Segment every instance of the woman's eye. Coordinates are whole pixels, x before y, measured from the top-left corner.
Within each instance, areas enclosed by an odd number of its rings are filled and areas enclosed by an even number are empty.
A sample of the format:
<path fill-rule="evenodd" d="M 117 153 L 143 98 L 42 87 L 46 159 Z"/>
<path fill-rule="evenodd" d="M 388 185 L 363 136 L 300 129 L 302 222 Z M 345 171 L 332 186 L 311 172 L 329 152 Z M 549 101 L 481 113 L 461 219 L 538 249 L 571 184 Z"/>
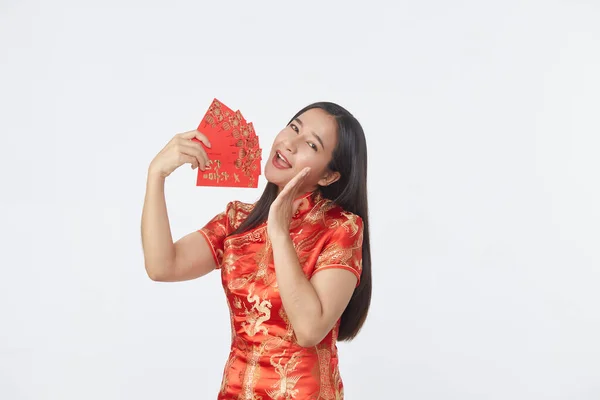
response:
<path fill-rule="evenodd" d="M 312 142 L 308 142 L 309 146 L 315 150 L 315 151 L 317 150 L 317 146 L 313 143 Z"/>
<path fill-rule="evenodd" d="M 292 124 L 290 125 L 295 132 L 299 132 L 298 127 L 294 124 Z"/>

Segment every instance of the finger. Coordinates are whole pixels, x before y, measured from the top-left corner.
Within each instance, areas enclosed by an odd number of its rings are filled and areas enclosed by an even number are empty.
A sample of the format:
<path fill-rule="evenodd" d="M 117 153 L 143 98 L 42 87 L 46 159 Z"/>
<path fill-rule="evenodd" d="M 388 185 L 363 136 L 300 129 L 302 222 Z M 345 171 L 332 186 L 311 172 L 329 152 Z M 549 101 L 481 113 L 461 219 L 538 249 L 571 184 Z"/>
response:
<path fill-rule="evenodd" d="M 293 177 L 288 183 L 291 187 L 294 187 L 298 185 L 307 175 L 311 168 L 307 167 L 306 167 Z"/>
<path fill-rule="evenodd" d="M 201 145 L 197 143 L 182 143 L 177 146 L 178 151 L 180 152 L 197 158 L 200 166 L 206 165 L 208 161 L 208 156 L 201 147 Z"/>
<path fill-rule="evenodd" d="M 296 175 L 297 182 L 299 182 L 301 181 L 308 176 L 308 175 L 310 171 L 310 167 L 306 167 Z"/>
<path fill-rule="evenodd" d="M 289 187 L 285 187 L 280 193 L 276 199 L 276 200 L 280 200 L 278 204 L 283 204 L 285 203 L 290 205 L 291 207 L 295 203 L 299 190 L 295 188 Z"/>
<path fill-rule="evenodd" d="M 291 197 L 292 194 L 293 196 L 293 189 L 295 185 L 294 180 L 295 178 L 291 179 L 281 191 L 277 197 L 280 198 L 286 198 Z"/>
<path fill-rule="evenodd" d="M 183 144 L 185 144 L 190 145 L 197 149 L 197 150 L 205 161 L 207 167 L 210 160 L 210 158 L 207 153 L 205 148 L 199 143 L 195 141 L 187 141 L 189 142 Z"/>
<path fill-rule="evenodd" d="M 212 146 L 210 142 L 206 136 L 201 133 L 198 132 L 192 139 L 196 139 L 203 143 L 203 144 L 209 148 L 213 147 Z"/>
<path fill-rule="evenodd" d="M 183 139 L 179 141 L 179 144 L 189 147 L 190 146 L 198 150 L 199 151 L 208 159 L 206 151 L 204 147 L 200 143 L 196 141 L 186 140 Z"/>
<path fill-rule="evenodd" d="M 194 145 L 200 149 L 204 150 L 205 148 L 205 146 L 203 146 L 204 141 L 202 143 L 194 137 L 192 140 L 188 140 L 183 138 L 181 138 L 179 142 L 181 143 Z"/>
<path fill-rule="evenodd" d="M 309 166 L 305 168 L 301 171 L 293 178 L 288 183 L 284 189 L 288 188 L 288 192 L 286 193 L 290 193 L 295 195 L 300 190 L 301 186 L 301 184 L 308 174 L 310 170 Z"/>
<path fill-rule="evenodd" d="M 199 132 L 196 128 L 195 130 L 193 130 L 181 133 L 177 135 L 179 137 L 185 139 L 191 139 Z"/>
<path fill-rule="evenodd" d="M 195 138 L 197 139 L 205 145 L 210 148 L 211 144 L 207 137 L 196 129 L 191 131 L 185 132 L 180 135 L 181 138 L 184 139 L 190 140 Z"/>
<path fill-rule="evenodd" d="M 191 168 L 194 169 L 198 168 L 198 162 L 197 158 L 189 155 L 188 154 L 180 153 L 179 156 L 179 160 L 180 164 L 188 163 L 191 164 Z"/>
<path fill-rule="evenodd" d="M 181 143 L 178 147 L 179 152 L 196 158 L 198 163 L 198 166 L 203 172 L 210 162 L 208 156 L 200 144 L 196 143 Z"/>

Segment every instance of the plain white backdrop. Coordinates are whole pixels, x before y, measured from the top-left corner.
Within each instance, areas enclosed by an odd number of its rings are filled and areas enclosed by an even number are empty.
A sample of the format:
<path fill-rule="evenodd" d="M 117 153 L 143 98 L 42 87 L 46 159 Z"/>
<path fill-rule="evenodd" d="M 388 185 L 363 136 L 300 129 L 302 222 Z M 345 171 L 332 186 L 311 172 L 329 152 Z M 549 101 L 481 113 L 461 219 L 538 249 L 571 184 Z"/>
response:
<path fill-rule="evenodd" d="M 273 138 L 298 109 L 316 100 L 335 101 L 353 111 L 366 130 L 369 155 L 369 190 L 373 271 L 373 303 L 365 328 L 354 342 L 339 344 L 342 376 L 347 399 L 473 400 L 538 399 L 592 400 L 600 398 L 600 193 L 599 179 L 600 7 L 599 1 L 481 1 L 321 2 L 63 1 L 44 2 L 1 0 L 0 5 L 0 265 L 0 398 L 4 400 L 39 399 L 215 399 L 230 344 L 229 316 L 218 272 L 186 283 L 155 283 L 145 276 L 140 237 L 140 221 L 148 163 L 175 133 L 195 129 L 214 96 L 252 120 L 267 154 Z M 263 176 L 258 189 L 196 188 L 194 171 L 185 165 L 167 180 L 167 201 L 174 239 L 201 227 L 231 200 L 256 201 L 265 185 Z"/>

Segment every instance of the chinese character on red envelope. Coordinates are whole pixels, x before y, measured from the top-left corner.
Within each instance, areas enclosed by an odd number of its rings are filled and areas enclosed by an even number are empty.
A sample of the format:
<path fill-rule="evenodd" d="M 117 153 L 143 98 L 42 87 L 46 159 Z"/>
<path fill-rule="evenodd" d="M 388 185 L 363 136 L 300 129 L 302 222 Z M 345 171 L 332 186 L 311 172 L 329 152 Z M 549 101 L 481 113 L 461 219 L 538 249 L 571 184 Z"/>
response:
<path fill-rule="evenodd" d="M 252 122 L 248 123 L 239 110 L 235 112 L 215 98 L 198 126 L 197 130 L 206 136 L 211 144 L 211 148 L 204 147 L 209 159 L 209 166 L 203 171 L 198 169 L 196 186 L 241 187 L 258 188 L 258 178 L 261 174 L 262 151 L 259 144 L 259 139 L 255 132 Z"/>

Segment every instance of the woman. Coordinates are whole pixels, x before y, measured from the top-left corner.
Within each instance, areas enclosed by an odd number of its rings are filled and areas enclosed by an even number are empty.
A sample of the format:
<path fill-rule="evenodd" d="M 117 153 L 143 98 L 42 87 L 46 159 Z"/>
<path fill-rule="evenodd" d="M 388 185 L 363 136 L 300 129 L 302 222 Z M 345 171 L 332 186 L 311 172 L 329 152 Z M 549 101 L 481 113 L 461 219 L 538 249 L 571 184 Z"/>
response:
<path fill-rule="evenodd" d="M 197 278 L 219 268 L 229 306 L 232 332 L 231 349 L 224 371 L 218 399 L 343 399 L 343 386 L 339 371 L 336 341 L 353 339 L 362 327 L 369 309 L 371 293 L 371 262 L 368 223 L 366 142 L 361 124 L 346 110 L 333 102 L 318 102 L 299 111 L 276 137 L 264 169 L 267 185 L 260 199 L 254 205 L 233 201 L 202 228 L 172 243 L 164 195 L 164 179 L 184 162 L 203 170 L 209 164 L 203 146 L 192 138 L 210 146 L 207 138 L 196 130 L 176 135 L 150 164 L 142 222 L 142 236 L 146 270 L 150 278 L 157 281 L 179 281 Z"/>

